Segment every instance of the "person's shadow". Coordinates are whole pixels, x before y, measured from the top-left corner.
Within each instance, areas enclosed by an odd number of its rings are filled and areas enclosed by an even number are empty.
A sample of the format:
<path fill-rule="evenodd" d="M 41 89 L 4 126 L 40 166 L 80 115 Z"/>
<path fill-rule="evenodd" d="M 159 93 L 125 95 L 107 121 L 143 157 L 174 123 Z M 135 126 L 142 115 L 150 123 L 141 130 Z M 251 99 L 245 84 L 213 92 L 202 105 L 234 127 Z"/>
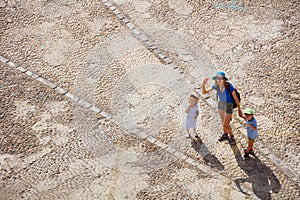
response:
<path fill-rule="evenodd" d="M 252 156 L 246 160 L 244 160 L 237 146 L 238 145 L 230 145 L 232 149 L 239 167 L 246 173 L 248 177 L 246 178 L 241 178 L 237 179 L 234 181 L 237 186 L 242 193 L 249 195 L 247 192 L 242 189 L 242 184 L 246 182 L 250 183 L 252 186 L 253 191 L 256 196 L 260 199 L 266 200 L 270 200 L 271 198 L 271 193 L 278 193 L 281 187 L 281 185 L 279 181 L 270 168 L 262 162 L 260 160 L 257 156 L 252 157 Z"/>
<path fill-rule="evenodd" d="M 195 139 L 192 139 L 191 144 L 194 150 L 200 154 L 206 164 L 213 168 L 215 168 L 219 170 L 224 170 L 224 167 L 220 161 L 213 155 L 212 155 L 208 149 L 199 137 Z"/>

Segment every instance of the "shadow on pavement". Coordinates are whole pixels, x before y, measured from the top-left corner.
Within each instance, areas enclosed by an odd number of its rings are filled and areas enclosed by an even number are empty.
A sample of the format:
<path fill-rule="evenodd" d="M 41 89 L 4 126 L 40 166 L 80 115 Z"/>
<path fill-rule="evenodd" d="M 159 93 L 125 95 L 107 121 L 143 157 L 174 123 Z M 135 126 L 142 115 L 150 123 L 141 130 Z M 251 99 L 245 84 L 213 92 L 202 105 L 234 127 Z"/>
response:
<path fill-rule="evenodd" d="M 235 183 L 242 193 L 249 195 L 251 195 L 244 191 L 243 191 L 241 183 L 242 184 L 247 182 L 251 184 L 254 194 L 260 199 L 266 200 L 270 200 L 271 198 L 271 193 L 278 193 L 281 187 L 281 185 L 279 181 L 270 168 L 260 160 L 257 156 L 251 157 L 249 159 L 245 160 L 243 158 L 237 146 L 238 145 L 230 145 L 232 149 L 239 167 L 246 173 L 248 177 L 246 178 L 241 178 L 237 179 L 234 181 Z"/>
<path fill-rule="evenodd" d="M 195 151 L 199 153 L 203 158 L 204 162 L 208 165 L 213 168 L 215 168 L 219 170 L 224 170 L 224 167 L 220 161 L 213 155 L 212 155 L 208 149 L 199 137 L 197 138 L 192 140 L 191 144 Z"/>

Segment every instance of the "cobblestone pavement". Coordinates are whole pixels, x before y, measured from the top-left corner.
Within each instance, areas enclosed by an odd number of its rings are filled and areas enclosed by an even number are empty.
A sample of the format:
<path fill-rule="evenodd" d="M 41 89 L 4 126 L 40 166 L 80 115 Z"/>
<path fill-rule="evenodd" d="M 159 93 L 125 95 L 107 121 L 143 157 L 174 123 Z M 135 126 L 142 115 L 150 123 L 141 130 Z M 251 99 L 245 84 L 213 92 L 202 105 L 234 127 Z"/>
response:
<path fill-rule="evenodd" d="M 260 2 L 247 1 L 153 0 L 130 1 L 126 0 L 62 0 L 58 1 L 36 0 L 0 0 L 0 101 L 0 142 L 0 199 L 200 199 L 298 199 L 300 195 L 299 182 L 300 167 L 299 162 L 299 73 L 299 10 L 300 6 L 297 0 L 285 2 L 277 0 Z M 214 94 L 200 97 L 201 116 L 198 124 L 199 139 L 186 139 L 184 129 L 184 111 L 188 95 L 195 92 L 194 88 L 200 87 L 202 80 L 215 74 L 219 70 L 224 70 L 242 95 L 242 108 L 250 107 L 254 109 L 259 126 L 259 138 L 255 144 L 256 156 L 243 161 L 243 149 L 247 141 L 245 127 L 235 113 L 231 124 L 238 143 L 232 147 L 225 142 L 216 142 L 221 130 Z"/>

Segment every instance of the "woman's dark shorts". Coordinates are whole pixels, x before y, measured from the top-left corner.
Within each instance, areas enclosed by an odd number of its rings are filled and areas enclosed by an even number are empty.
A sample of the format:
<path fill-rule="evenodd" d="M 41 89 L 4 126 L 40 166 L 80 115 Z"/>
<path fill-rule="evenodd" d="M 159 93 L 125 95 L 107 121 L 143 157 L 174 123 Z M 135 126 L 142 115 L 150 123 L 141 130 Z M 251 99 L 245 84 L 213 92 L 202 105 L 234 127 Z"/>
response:
<path fill-rule="evenodd" d="M 219 101 L 218 104 L 218 109 L 221 110 L 225 111 L 227 114 L 232 114 L 233 112 L 233 103 L 227 103 Z"/>

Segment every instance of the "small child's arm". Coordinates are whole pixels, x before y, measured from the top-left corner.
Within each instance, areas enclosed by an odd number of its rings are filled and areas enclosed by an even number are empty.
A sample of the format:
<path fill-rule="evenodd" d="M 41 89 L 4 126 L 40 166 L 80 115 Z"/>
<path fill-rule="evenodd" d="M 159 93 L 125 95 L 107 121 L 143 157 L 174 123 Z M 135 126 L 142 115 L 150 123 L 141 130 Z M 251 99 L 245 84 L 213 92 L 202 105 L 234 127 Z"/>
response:
<path fill-rule="evenodd" d="M 194 119 L 198 119 L 197 118 L 199 115 L 199 110 L 196 111 L 196 117 L 195 115 Z"/>
<path fill-rule="evenodd" d="M 258 127 L 251 125 L 253 124 L 248 123 L 247 119 L 246 122 L 247 126 L 249 126 L 252 130 L 256 130 L 257 128 Z"/>
<path fill-rule="evenodd" d="M 190 104 L 185 111 L 187 113 L 191 112 L 190 111 Z"/>

